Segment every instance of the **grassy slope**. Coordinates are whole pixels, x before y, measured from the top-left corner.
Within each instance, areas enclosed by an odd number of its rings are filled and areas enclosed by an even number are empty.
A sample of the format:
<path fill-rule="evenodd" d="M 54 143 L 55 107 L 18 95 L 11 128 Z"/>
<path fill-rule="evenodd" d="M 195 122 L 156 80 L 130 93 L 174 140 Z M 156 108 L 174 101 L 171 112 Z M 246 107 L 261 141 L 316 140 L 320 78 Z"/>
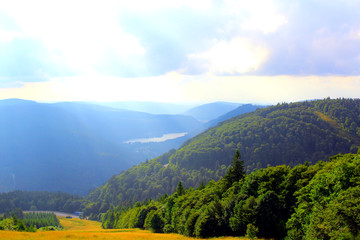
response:
<path fill-rule="evenodd" d="M 0 240 L 24 240 L 22 239 L 31 240 L 45 240 L 49 239 L 56 240 L 65 240 L 72 239 L 70 240 L 91 239 L 105 239 L 110 240 L 115 239 L 120 240 L 143 240 L 147 239 L 152 240 L 164 240 L 168 239 L 177 240 L 189 240 L 194 238 L 190 238 L 175 234 L 157 234 L 142 230 L 134 229 L 118 230 L 120 229 L 108 229 L 106 230 L 101 228 L 101 223 L 93 221 L 74 219 L 68 219 L 61 217 L 59 217 L 62 226 L 64 227 L 64 231 L 52 231 L 31 233 L 27 232 L 4 231 L 0 231 Z M 242 238 L 238 238 L 231 237 L 223 239 L 244 239 Z"/>

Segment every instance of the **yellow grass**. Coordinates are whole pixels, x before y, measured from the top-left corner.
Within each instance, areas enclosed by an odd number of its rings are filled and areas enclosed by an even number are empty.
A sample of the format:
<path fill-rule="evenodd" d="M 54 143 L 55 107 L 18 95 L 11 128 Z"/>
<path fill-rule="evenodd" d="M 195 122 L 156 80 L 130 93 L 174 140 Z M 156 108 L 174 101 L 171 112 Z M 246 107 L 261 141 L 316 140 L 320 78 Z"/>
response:
<path fill-rule="evenodd" d="M 0 231 L 0 240 L 49 240 L 47 239 L 56 240 L 104 240 L 164 240 L 168 239 L 175 240 L 194 240 L 194 238 L 190 238 L 175 234 L 157 234 L 142 230 L 134 229 L 101 229 L 101 223 L 93 221 L 74 219 L 68 219 L 59 217 L 61 223 L 64 228 L 64 231 L 51 231 L 30 233 L 26 232 L 4 231 Z M 240 239 L 242 238 L 226 237 L 221 239 L 231 240 L 234 239 Z"/>

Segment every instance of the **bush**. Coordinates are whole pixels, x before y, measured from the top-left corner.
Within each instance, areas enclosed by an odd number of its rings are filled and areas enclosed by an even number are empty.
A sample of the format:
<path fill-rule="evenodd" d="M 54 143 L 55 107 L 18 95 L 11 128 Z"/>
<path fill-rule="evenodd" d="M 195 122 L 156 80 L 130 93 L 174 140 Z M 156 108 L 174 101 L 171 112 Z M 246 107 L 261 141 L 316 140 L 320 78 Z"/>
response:
<path fill-rule="evenodd" d="M 248 224 L 247 227 L 246 233 L 246 237 L 252 239 L 256 238 L 257 236 L 258 231 L 259 231 L 257 227 L 252 224 Z"/>
<path fill-rule="evenodd" d="M 173 233 L 174 231 L 174 229 L 172 225 L 170 224 L 166 224 L 163 229 L 163 232 L 166 233 Z"/>

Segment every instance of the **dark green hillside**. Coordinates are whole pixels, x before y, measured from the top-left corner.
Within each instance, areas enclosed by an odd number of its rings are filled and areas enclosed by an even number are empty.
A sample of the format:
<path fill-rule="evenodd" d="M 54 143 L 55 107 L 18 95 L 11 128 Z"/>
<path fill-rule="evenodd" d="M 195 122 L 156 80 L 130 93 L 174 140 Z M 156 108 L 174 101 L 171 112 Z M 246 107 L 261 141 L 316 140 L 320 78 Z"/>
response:
<path fill-rule="evenodd" d="M 13 191 L 6 193 L 0 193 L 0 213 L 10 212 L 18 208 L 19 208 L 25 211 L 57 211 L 71 213 L 78 211 L 83 203 L 83 197 L 59 192 L 42 192 L 34 191 L 30 192 L 26 191 Z"/>
<path fill-rule="evenodd" d="M 204 167 L 198 170 L 193 169 L 189 171 L 180 168 L 174 165 L 166 165 L 171 154 L 175 153 L 175 149 L 153 160 L 144 162 L 125 171 L 119 175 L 115 175 L 109 179 L 105 185 L 92 191 L 86 198 L 91 203 L 86 205 L 84 210 L 85 214 L 91 218 L 98 218 L 97 214 L 105 212 L 110 208 L 118 204 L 124 206 L 128 206 L 138 201 L 143 201 L 152 198 L 158 198 L 165 194 L 174 192 L 180 179 L 183 182 L 185 187 L 196 186 L 203 182 L 205 183 L 213 179 L 218 180 L 223 176 L 227 168 L 224 166 L 215 171 L 208 169 Z"/>
<path fill-rule="evenodd" d="M 339 153 L 356 152 L 360 143 L 360 100 L 346 99 L 325 99 L 316 101 L 287 104 L 282 104 L 257 110 L 228 120 L 186 142 L 179 150 L 170 152 L 158 158 L 141 164 L 113 177 L 103 186 L 92 192 L 87 198 L 95 203 L 87 206 L 85 211 L 89 214 L 96 214 L 118 204 L 125 205 L 138 201 L 159 197 L 163 194 L 174 192 L 180 179 L 186 187 L 195 187 L 212 179 L 218 180 L 226 171 L 236 150 L 239 149 L 245 162 L 247 172 L 260 168 L 284 164 L 292 166 L 308 161 L 314 163 L 320 160 L 328 160 L 329 156 L 335 155 Z"/>
<path fill-rule="evenodd" d="M 360 210 L 360 180 L 360 154 L 346 154 L 333 156 L 329 162 L 320 161 L 314 165 L 304 164 L 291 167 L 284 165 L 257 170 L 246 176 L 242 170 L 242 166 L 237 154 L 235 155 L 233 164 L 222 180 L 217 182 L 211 181 L 207 185 L 195 190 L 182 188 L 179 182 L 177 191 L 156 201 L 135 204 L 133 208 L 125 209 L 120 206 L 107 212 L 103 219 L 103 228 L 145 228 L 154 232 L 177 233 L 192 237 L 245 236 L 250 238 L 283 239 L 299 240 L 304 239 L 358 239 L 360 226 L 359 216 Z M 240 173 L 236 177 L 233 172 Z"/>
<path fill-rule="evenodd" d="M 231 157 L 237 148 L 241 151 L 248 171 L 264 167 L 285 164 L 292 166 L 306 161 L 314 163 L 320 159 L 326 160 L 329 156 L 340 153 L 356 152 L 360 144 L 360 100 L 344 99 L 324 100 L 286 104 L 280 104 L 236 117 L 224 122 L 186 142 L 170 159 L 171 163 L 187 169 L 196 169 L 203 166 L 213 169 L 222 164 L 228 165 Z"/>

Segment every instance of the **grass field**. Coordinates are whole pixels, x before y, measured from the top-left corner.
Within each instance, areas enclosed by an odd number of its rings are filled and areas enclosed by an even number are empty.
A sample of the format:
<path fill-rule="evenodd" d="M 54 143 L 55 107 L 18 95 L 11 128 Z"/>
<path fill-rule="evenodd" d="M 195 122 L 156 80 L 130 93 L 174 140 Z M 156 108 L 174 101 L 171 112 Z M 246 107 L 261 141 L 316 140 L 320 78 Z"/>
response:
<path fill-rule="evenodd" d="M 36 240 L 88 240 L 86 239 L 95 240 L 143 240 L 164 240 L 168 239 L 173 240 L 194 240 L 194 238 L 189 238 L 175 234 L 157 234 L 142 230 L 134 229 L 101 229 L 101 223 L 93 221 L 74 219 L 67 219 L 63 217 L 59 217 L 61 225 L 64 227 L 64 231 L 51 231 L 43 232 L 39 231 L 34 233 L 9 231 L 0 231 L 0 240 L 21 240 L 25 239 Z M 242 238 L 227 237 L 222 239 L 230 240 L 235 239 L 244 239 Z"/>

